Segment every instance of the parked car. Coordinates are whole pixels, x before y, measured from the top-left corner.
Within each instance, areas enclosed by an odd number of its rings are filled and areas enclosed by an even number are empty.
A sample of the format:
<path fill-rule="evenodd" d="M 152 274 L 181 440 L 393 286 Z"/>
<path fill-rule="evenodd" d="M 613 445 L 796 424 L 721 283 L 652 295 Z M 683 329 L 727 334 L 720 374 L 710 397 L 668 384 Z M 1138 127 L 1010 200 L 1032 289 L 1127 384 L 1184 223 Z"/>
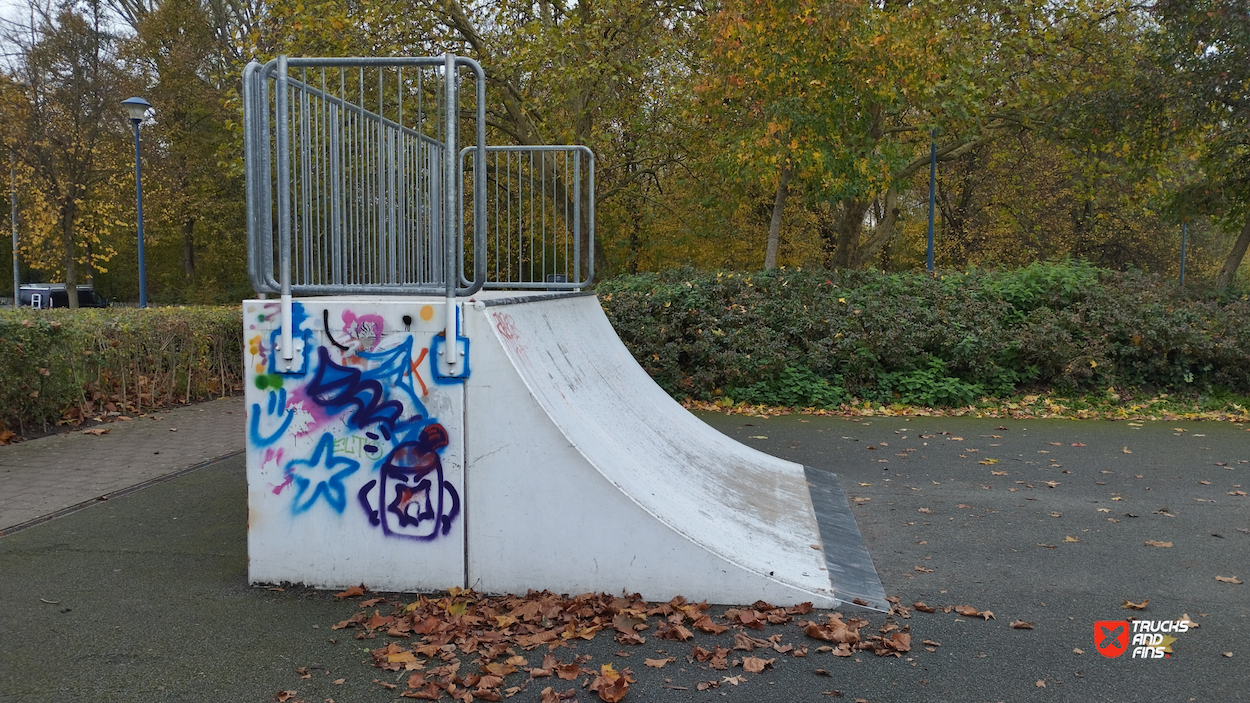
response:
<path fill-rule="evenodd" d="M 20 286 L 20 306 L 38 309 L 65 308 L 69 305 L 67 288 L 65 284 L 29 284 Z M 108 307 L 109 303 L 95 292 L 91 284 L 77 286 L 79 307 Z"/>

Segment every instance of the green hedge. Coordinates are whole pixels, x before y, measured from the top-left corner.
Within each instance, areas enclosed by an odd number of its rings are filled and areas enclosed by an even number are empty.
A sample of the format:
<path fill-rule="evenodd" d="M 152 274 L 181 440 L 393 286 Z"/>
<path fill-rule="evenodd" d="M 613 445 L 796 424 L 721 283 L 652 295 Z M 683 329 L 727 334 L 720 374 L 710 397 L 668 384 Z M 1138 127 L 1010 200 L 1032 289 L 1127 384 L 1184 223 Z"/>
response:
<path fill-rule="evenodd" d="M 235 307 L 180 307 L 143 310 L 124 308 L 36 311 L 7 309 L 0 312 L 0 353 L 5 361 L 0 370 L 0 429 L 23 434 L 59 422 L 73 422 L 107 413 L 127 414 L 177 403 L 220 397 L 242 388 L 241 317 Z"/>
<path fill-rule="evenodd" d="M 1120 388 L 1250 393 L 1250 304 L 1242 297 L 1192 292 L 1139 272 L 1120 273 L 1097 269 L 1083 263 L 1039 263 L 1013 271 L 950 272 L 940 275 L 785 270 L 751 273 L 709 273 L 681 270 L 616 278 L 597 286 L 601 301 L 622 339 L 656 381 L 674 396 L 794 406 L 832 407 L 850 398 L 938 406 L 962 406 L 984 396 L 1007 396 L 1031 388 L 1071 393 Z"/>

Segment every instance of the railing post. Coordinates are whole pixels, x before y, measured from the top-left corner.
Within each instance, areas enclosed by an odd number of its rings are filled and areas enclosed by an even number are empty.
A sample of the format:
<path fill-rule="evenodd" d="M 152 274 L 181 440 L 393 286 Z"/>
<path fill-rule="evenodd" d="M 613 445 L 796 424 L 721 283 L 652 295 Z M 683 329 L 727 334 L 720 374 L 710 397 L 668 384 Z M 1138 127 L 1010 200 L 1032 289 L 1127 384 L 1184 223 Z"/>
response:
<path fill-rule="evenodd" d="M 279 250 L 280 300 L 281 315 L 280 350 L 281 356 L 289 369 L 294 358 L 294 347 L 292 329 L 291 265 L 289 129 L 288 118 L 287 56 L 281 54 L 278 58 L 276 81 L 277 164 Z"/>
<path fill-rule="evenodd" d="M 443 275 L 445 286 L 445 341 L 442 350 L 449 374 L 454 376 L 459 364 L 459 357 L 456 302 L 455 295 L 459 268 L 455 260 L 456 246 L 456 229 L 457 177 L 459 155 L 456 146 L 456 120 L 458 115 L 455 84 L 455 55 L 449 52 L 444 55 L 445 100 L 444 105 L 446 117 L 444 165 L 444 256 Z"/>

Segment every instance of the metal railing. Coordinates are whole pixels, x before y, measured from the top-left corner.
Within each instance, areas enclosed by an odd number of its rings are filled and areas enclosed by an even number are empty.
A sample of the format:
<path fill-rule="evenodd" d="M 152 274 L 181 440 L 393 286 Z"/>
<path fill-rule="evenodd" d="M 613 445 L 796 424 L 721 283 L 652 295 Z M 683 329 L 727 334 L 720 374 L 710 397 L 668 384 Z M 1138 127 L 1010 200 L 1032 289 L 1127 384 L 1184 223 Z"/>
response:
<path fill-rule="evenodd" d="M 462 196 L 461 210 L 465 213 L 459 235 L 461 254 L 461 285 L 469 284 L 466 269 L 475 270 L 484 258 L 486 276 L 483 287 L 499 289 L 577 289 L 587 286 L 593 278 L 594 204 L 594 155 L 586 146 L 487 146 L 484 171 L 467 168 L 466 159 L 477 154 L 473 146 L 461 150 L 461 194 L 479 194 L 479 173 L 485 173 L 485 247 L 465 245 L 464 222 L 475 223 L 476 208 L 465 209 Z"/>
<path fill-rule="evenodd" d="M 484 288 L 578 289 L 593 279 L 594 155 L 584 146 L 485 147 L 485 75 L 476 61 L 448 53 L 440 57 L 388 58 L 277 58 L 266 63 L 250 62 L 243 74 L 244 133 L 249 277 L 255 291 L 280 295 L 282 324 L 278 346 L 287 372 L 295 372 L 301 340 L 293 339 L 290 323 L 293 295 L 397 294 L 446 296 L 447 374 L 456 375 L 458 334 L 454 301 Z M 473 142 L 461 151 L 457 135 L 471 133 Z"/>
<path fill-rule="evenodd" d="M 458 280 L 461 235 L 457 164 L 445 155 L 458 153 L 457 138 L 461 121 L 468 122 L 477 147 L 485 149 L 484 76 L 476 61 L 448 54 L 442 57 L 404 58 L 277 58 L 262 66 L 254 62 L 244 70 L 245 139 L 249 243 L 249 275 L 256 291 L 283 294 L 471 294 L 484 283 L 485 272 L 474 270 L 467 280 Z M 462 106 L 462 83 L 471 79 L 475 84 L 473 105 Z M 475 246 L 486 230 L 475 224 L 472 241 Z M 486 204 L 476 185 L 472 200 Z M 474 212 L 468 216 L 476 222 L 485 219 Z"/>

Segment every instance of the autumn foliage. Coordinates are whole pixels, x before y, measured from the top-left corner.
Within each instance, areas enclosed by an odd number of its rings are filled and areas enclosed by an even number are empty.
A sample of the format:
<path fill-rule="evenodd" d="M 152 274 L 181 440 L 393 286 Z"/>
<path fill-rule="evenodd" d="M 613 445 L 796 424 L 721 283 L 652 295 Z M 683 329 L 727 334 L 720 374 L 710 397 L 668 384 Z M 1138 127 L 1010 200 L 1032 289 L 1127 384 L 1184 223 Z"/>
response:
<path fill-rule="evenodd" d="M 689 643 L 687 662 L 718 673 L 740 668 L 742 674 L 697 683 L 697 690 L 744 683 L 746 674 L 759 674 L 777 667 L 784 658 L 806 658 L 812 645 L 820 652 L 844 657 L 859 652 L 898 657 L 910 651 L 910 626 L 898 624 L 894 618 L 911 619 L 911 610 L 891 596 L 889 616 L 875 634 L 864 631 L 869 622 L 859 617 L 844 620 L 839 612 L 816 616 L 810 602 L 783 609 L 763 601 L 713 614 L 707 603 L 692 603 L 679 596 L 666 603 L 645 603 L 638 594 L 617 596 L 589 593 L 573 596 L 533 591 L 524 596 L 510 595 L 491 597 L 455 587 L 444 596 L 418 596 L 412 602 L 389 602 L 386 597 L 375 597 L 362 585 L 335 594 L 360 606 L 354 614 L 333 626 L 332 630 L 354 630 L 356 640 L 383 640 L 371 650 L 373 667 L 386 673 L 374 682 L 404 697 L 423 700 L 497 701 L 541 685 L 541 700 L 547 703 L 576 699 L 579 687 L 610 703 L 623 700 L 636 680 L 634 672 L 611 663 L 592 664 L 592 654 L 561 654 L 559 650 L 599 636 L 611 637 L 622 646 L 637 646 L 665 640 L 668 647 Z M 783 631 L 765 635 L 766 628 L 789 625 L 799 628 L 799 642 L 786 642 Z M 695 643 L 695 630 L 705 636 L 733 638 L 709 649 Z M 644 660 L 645 667 L 660 669 L 677 660 L 677 656 Z"/>

